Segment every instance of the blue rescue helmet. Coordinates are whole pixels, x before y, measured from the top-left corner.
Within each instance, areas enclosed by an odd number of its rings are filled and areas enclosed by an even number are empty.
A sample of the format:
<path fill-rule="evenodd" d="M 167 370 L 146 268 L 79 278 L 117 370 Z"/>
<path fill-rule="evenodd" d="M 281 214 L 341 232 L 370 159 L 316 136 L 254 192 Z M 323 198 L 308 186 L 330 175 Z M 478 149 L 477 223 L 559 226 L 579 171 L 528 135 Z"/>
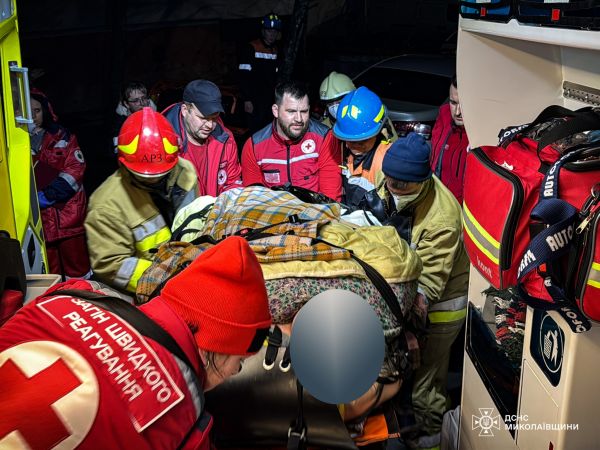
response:
<path fill-rule="evenodd" d="M 281 30 L 282 28 L 282 23 L 280 19 L 277 14 L 271 12 L 263 17 L 261 21 L 261 24 L 262 28 L 266 29 L 270 29 Z"/>
<path fill-rule="evenodd" d="M 347 94 L 341 101 L 337 111 L 336 122 L 333 128 L 333 132 L 336 137 L 345 141 L 361 141 L 377 135 L 383 127 L 386 115 L 386 110 L 380 98 L 374 93 L 366 87 L 359 87 L 359 88 Z"/>

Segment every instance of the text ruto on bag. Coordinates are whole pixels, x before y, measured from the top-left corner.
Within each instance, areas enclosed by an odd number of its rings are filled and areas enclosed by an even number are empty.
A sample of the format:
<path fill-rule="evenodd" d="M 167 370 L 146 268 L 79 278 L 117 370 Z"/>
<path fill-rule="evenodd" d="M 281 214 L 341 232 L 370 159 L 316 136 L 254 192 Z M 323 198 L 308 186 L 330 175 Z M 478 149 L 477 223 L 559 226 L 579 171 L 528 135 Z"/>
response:
<path fill-rule="evenodd" d="M 549 246 L 550 250 L 554 252 L 562 249 L 570 243 L 573 237 L 573 226 L 571 225 L 564 229 L 551 235 L 546 238 L 546 242 Z"/>

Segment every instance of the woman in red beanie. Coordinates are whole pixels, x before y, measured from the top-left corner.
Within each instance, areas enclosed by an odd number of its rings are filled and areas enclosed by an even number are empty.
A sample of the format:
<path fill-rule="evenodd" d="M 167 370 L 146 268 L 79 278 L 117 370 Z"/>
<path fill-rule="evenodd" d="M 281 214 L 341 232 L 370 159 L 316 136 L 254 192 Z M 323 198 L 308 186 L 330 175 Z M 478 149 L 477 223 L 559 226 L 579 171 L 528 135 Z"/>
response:
<path fill-rule="evenodd" d="M 56 286 L 24 307 L 0 329 L 0 411 L 4 412 L 0 425 L 0 448 L 52 448 L 58 445 L 65 448 L 208 449 L 212 418 L 204 409 L 204 391 L 211 389 L 239 371 L 242 360 L 260 349 L 272 323 L 264 281 L 259 263 L 245 240 L 238 237 L 231 237 L 202 254 L 187 268 L 167 283 L 160 295 L 136 310 L 115 300 L 93 300 L 93 294 L 104 294 L 98 284 L 81 280 L 71 280 Z M 165 331 L 174 344 L 169 346 L 157 336 Z"/>

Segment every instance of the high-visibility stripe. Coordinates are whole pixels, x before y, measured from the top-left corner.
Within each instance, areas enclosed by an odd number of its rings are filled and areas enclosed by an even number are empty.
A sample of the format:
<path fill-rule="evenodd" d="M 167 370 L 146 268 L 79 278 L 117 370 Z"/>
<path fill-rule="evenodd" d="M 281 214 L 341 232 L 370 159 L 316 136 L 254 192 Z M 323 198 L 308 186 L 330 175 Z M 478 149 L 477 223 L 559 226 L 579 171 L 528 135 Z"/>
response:
<path fill-rule="evenodd" d="M 171 144 L 171 142 L 169 142 L 167 138 L 163 137 L 162 140 L 164 149 L 167 154 L 172 154 L 178 151 L 179 147 L 176 145 Z"/>
<path fill-rule="evenodd" d="M 463 319 L 467 313 L 466 308 L 458 311 L 441 311 L 429 312 L 428 316 L 431 323 L 443 323 L 457 321 Z"/>
<path fill-rule="evenodd" d="M 171 237 L 171 232 L 169 228 L 165 227 L 150 235 L 140 241 L 136 242 L 135 247 L 140 252 L 146 252 L 153 248 L 157 248 L 163 243 L 168 241 Z"/>
<path fill-rule="evenodd" d="M 195 417 L 198 418 L 202 414 L 203 408 L 204 396 L 199 391 L 198 383 L 196 381 L 196 376 L 192 373 L 192 369 L 188 365 L 188 364 L 179 359 L 176 355 L 173 355 L 175 362 L 176 362 L 189 390 L 191 399 L 193 403 L 195 411 Z"/>
<path fill-rule="evenodd" d="M 289 159 L 290 164 L 304 160 L 309 159 L 318 158 L 320 154 L 316 153 L 309 153 L 311 154 L 306 154 L 296 157 Z M 263 164 L 270 164 L 287 165 L 287 160 L 279 159 L 275 159 L 265 158 L 257 162 L 259 166 Z"/>
<path fill-rule="evenodd" d="M 376 123 L 379 123 L 383 118 L 385 111 L 385 107 L 382 105 L 379 112 L 375 118 L 372 120 Z"/>
<path fill-rule="evenodd" d="M 440 311 L 458 311 L 466 308 L 467 304 L 467 296 L 461 296 L 456 298 L 440 302 L 434 304 L 429 307 L 429 312 Z"/>
<path fill-rule="evenodd" d="M 138 226 L 133 229 L 133 234 L 136 242 L 138 242 L 166 227 L 166 223 L 163 217 L 159 214 L 154 217 L 150 219 Z"/>
<path fill-rule="evenodd" d="M 77 182 L 73 176 L 65 172 L 60 172 L 57 176 L 65 180 L 75 192 L 79 191 L 80 187 L 80 186 Z"/>
<path fill-rule="evenodd" d="M 465 203 L 464 202 L 463 207 L 464 212 L 463 217 L 463 224 L 465 230 L 478 249 L 497 265 L 499 265 L 499 253 L 500 243 L 493 238 L 475 219 Z"/>
<path fill-rule="evenodd" d="M 249 64 L 240 64 L 239 66 L 239 70 L 243 70 L 250 71 L 252 70 L 252 66 Z"/>
<path fill-rule="evenodd" d="M 277 58 L 277 54 L 266 53 L 262 52 L 255 52 L 255 58 L 259 59 L 263 59 L 276 60 Z"/>
<path fill-rule="evenodd" d="M 146 270 L 151 266 L 152 262 L 148 260 L 144 259 L 138 259 L 138 263 L 137 263 L 134 271 L 126 287 L 126 290 L 132 292 L 136 292 L 137 285 L 141 277 Z"/>
<path fill-rule="evenodd" d="M 151 261 L 134 257 L 129 257 L 124 260 L 119 268 L 115 277 L 114 284 L 118 287 L 127 290 L 131 292 L 135 292 L 138 281 L 145 270 L 151 265 Z"/>
<path fill-rule="evenodd" d="M 372 191 L 375 187 L 375 185 L 365 178 L 361 176 L 353 176 L 349 170 L 345 169 L 342 173 L 347 179 L 349 184 L 358 186 L 367 191 Z"/>
<path fill-rule="evenodd" d="M 124 144 L 118 145 L 118 149 L 123 152 L 127 154 L 134 154 L 137 148 L 139 139 L 139 135 L 136 135 L 132 141 L 128 144 Z"/>
<path fill-rule="evenodd" d="M 598 288 L 600 289 L 600 263 L 593 262 L 590 272 L 589 278 L 587 282 L 587 284 L 593 287 Z"/>

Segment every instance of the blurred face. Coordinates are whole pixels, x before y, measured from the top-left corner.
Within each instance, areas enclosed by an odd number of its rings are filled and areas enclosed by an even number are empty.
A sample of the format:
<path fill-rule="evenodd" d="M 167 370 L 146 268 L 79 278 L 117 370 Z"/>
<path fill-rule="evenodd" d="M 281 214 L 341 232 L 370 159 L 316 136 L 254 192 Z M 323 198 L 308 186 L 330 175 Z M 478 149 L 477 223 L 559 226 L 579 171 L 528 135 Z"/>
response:
<path fill-rule="evenodd" d="M 292 140 L 297 140 L 305 134 L 308 128 L 309 122 L 309 101 L 308 96 L 298 99 L 292 97 L 286 93 L 283 97 L 282 101 L 280 105 L 274 104 L 272 107 L 273 114 L 276 119 L 276 126 L 278 133 L 282 138 Z"/>
<path fill-rule="evenodd" d="M 182 105 L 182 114 L 184 126 L 188 139 L 197 145 L 202 145 L 215 128 L 217 124 L 217 120 L 219 116 L 218 112 L 206 117 L 192 104 L 184 103 Z"/>
<path fill-rule="evenodd" d="M 367 153 L 372 150 L 374 146 L 378 136 L 376 136 L 360 141 L 345 141 L 346 146 L 350 151 L 353 154 L 357 156 Z"/>
<path fill-rule="evenodd" d="M 40 102 L 32 98 L 30 100 L 34 124 L 37 128 L 41 127 L 43 120 L 43 113 L 42 106 Z"/>
<path fill-rule="evenodd" d="M 143 91 L 139 90 L 132 90 L 126 100 L 126 104 L 131 113 L 137 112 L 138 111 L 149 105 L 149 99 Z"/>
<path fill-rule="evenodd" d="M 263 40 L 267 46 L 272 46 L 276 41 L 278 37 L 279 33 L 279 31 L 274 29 L 266 29 L 262 28 L 262 34 Z"/>
<path fill-rule="evenodd" d="M 462 111 L 459 100 L 458 92 L 456 88 L 451 84 L 449 94 L 449 101 L 451 116 L 453 121 L 455 125 L 460 126 L 464 126 L 464 123 L 462 115 Z"/>
<path fill-rule="evenodd" d="M 206 377 L 204 387 L 204 391 L 209 391 L 223 382 L 232 376 L 240 372 L 245 357 L 234 355 L 218 354 L 214 354 L 214 358 L 210 359 L 210 363 L 206 371 Z M 205 354 L 202 358 L 206 366 L 206 358 L 209 357 Z"/>

